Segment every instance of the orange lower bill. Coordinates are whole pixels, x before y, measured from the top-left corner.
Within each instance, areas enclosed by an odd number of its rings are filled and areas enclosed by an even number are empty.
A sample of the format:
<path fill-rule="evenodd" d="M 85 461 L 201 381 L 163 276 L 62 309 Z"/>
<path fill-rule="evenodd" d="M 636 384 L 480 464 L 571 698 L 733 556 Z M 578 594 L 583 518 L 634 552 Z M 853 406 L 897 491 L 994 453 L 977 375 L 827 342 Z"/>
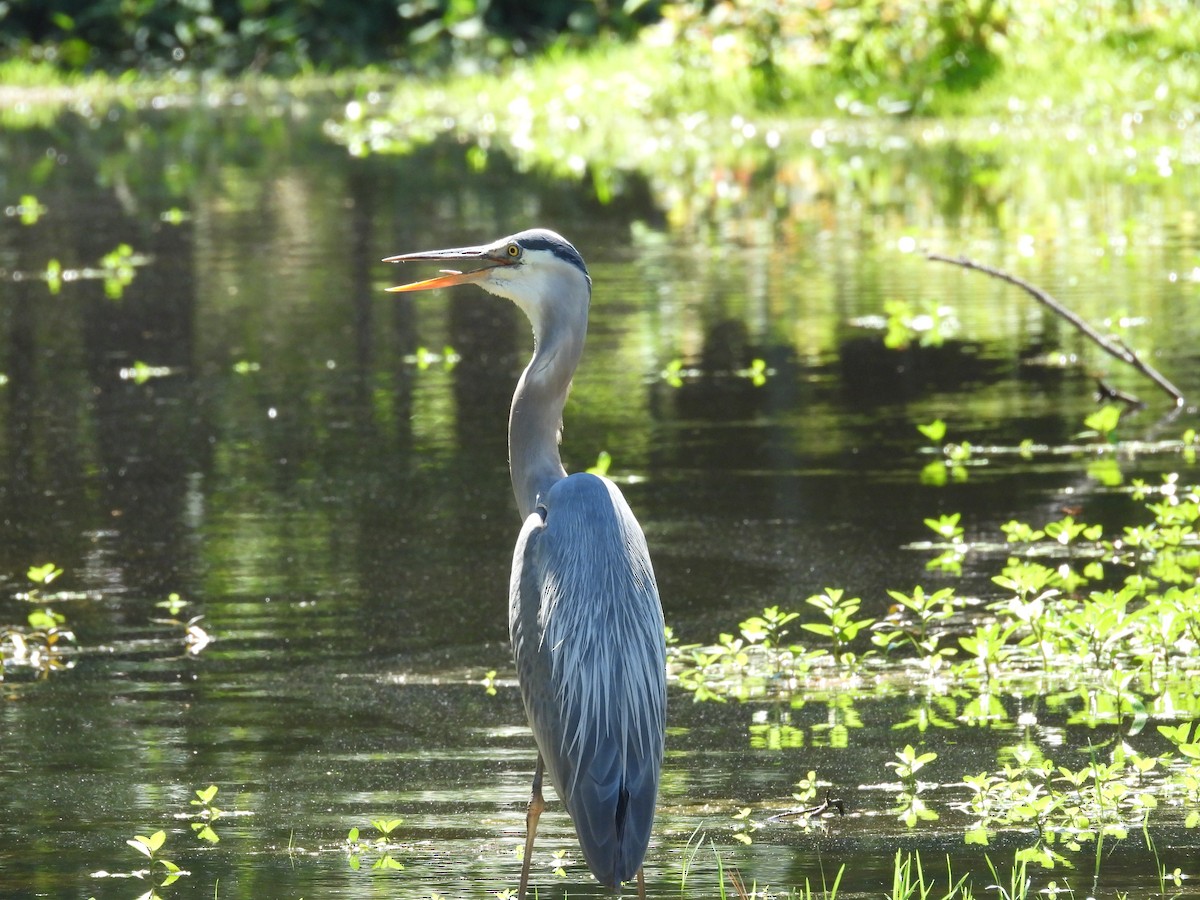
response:
<path fill-rule="evenodd" d="M 470 272 L 461 272 L 454 270 L 442 270 L 441 274 L 433 278 L 393 287 L 387 288 L 387 292 L 404 292 L 428 290 L 475 282 L 479 280 L 489 271 L 489 266 Z"/>

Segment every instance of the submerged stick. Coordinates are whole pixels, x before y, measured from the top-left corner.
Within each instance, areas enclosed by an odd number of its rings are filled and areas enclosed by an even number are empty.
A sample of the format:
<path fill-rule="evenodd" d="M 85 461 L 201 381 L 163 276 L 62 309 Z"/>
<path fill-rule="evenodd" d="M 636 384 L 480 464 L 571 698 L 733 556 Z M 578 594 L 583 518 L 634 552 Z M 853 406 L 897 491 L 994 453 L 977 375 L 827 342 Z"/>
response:
<path fill-rule="evenodd" d="M 1070 323 L 1085 336 L 1111 356 L 1129 365 L 1149 378 L 1173 398 L 1176 407 L 1182 407 L 1185 401 L 1182 392 L 1153 367 L 1140 358 L 1122 341 L 1101 334 L 1075 313 L 1037 286 L 1007 272 L 971 260 L 965 257 L 950 257 L 930 252 L 925 257 L 931 261 L 943 262 L 978 271 L 1016 286 L 1027 292 L 1036 300 Z"/>
<path fill-rule="evenodd" d="M 833 808 L 841 815 L 845 815 L 843 799 L 831 799 L 831 792 L 827 790 L 824 801 L 816 806 L 790 810 L 769 817 L 768 821 L 779 821 L 789 818 L 803 817 L 810 818 L 821 815 Z"/>
<path fill-rule="evenodd" d="M 1118 401 L 1124 403 L 1130 410 L 1144 408 L 1145 404 L 1137 397 L 1121 390 L 1097 377 L 1097 399 L 1103 401 Z"/>

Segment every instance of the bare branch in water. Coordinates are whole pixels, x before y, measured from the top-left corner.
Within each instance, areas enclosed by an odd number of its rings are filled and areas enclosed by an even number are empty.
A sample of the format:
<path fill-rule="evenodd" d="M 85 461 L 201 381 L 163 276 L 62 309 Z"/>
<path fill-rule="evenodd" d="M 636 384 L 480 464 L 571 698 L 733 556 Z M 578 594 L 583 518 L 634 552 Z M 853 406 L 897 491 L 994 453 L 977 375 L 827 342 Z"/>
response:
<path fill-rule="evenodd" d="M 926 254 L 926 258 L 931 261 L 943 262 L 978 271 L 1021 288 L 1039 302 L 1070 323 L 1085 336 L 1107 353 L 1148 377 L 1173 398 L 1176 407 L 1182 407 L 1185 401 L 1181 391 L 1153 367 L 1140 358 L 1122 341 L 1101 334 L 1084 320 L 1053 297 L 1035 285 L 1009 273 L 962 257 L 950 257 L 931 252 Z"/>
<path fill-rule="evenodd" d="M 809 818 L 820 816 L 834 808 L 840 815 L 845 816 L 844 800 L 838 799 L 833 799 L 827 789 L 824 801 L 815 806 L 790 810 L 771 816 L 767 821 L 780 821 L 785 819 L 798 817 Z"/>

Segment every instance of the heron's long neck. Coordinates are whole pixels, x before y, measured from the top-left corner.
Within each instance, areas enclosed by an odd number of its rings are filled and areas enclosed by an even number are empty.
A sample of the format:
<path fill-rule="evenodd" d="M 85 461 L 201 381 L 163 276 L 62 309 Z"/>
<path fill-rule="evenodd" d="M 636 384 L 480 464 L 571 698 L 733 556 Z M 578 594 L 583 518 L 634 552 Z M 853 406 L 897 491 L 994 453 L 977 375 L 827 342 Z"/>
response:
<path fill-rule="evenodd" d="M 514 394 L 510 413 L 509 434 L 510 471 L 514 493 L 523 520 L 529 516 L 553 484 L 566 476 L 559 452 L 562 413 L 569 391 L 571 379 L 582 353 L 584 335 L 560 332 L 536 340 L 533 357 L 521 376 Z"/>

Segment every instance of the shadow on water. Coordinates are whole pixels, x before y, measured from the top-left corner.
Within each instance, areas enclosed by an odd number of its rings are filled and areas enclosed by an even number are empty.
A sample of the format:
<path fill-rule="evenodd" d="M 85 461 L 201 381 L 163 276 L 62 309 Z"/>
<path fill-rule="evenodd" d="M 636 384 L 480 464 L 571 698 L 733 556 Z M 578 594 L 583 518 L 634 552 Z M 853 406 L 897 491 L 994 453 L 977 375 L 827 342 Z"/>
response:
<path fill-rule="evenodd" d="M 929 458 L 914 425 L 944 418 L 950 442 L 1063 445 L 1081 432 L 1096 369 L 1144 393 L 1019 295 L 896 249 L 901 235 L 1015 264 L 1096 319 L 1119 307 L 1138 324 L 1131 334 L 1190 395 L 1197 393 L 1196 184 L 1097 183 L 1085 197 L 1052 159 L 1037 170 L 997 139 L 985 151 L 953 144 L 797 149 L 775 161 L 775 181 L 672 232 L 649 183 L 631 177 L 613 204 L 511 168 L 494 153 L 485 172 L 472 172 L 458 143 L 441 140 L 402 157 L 354 159 L 324 138 L 320 103 L 308 107 L 85 111 L 1 136 L 3 201 L 34 193 L 46 211 L 33 225 L 0 219 L 0 623 L 22 623 L 31 607 L 26 569 L 52 559 L 65 573 L 35 598 L 64 616 L 78 641 L 46 679 L 11 664 L 0 687 L 0 896 L 138 897 L 149 884 L 124 877 L 149 863 L 124 841 L 165 829 L 163 855 L 190 871 L 162 896 L 414 896 L 480 894 L 513 886 L 533 753 L 510 666 L 503 608 L 515 522 L 505 463 L 507 402 L 530 345 L 518 312 L 475 291 L 401 300 L 384 294 L 387 254 L 483 240 L 539 223 L 565 232 L 586 254 L 597 286 L 588 349 L 566 412 L 564 456 L 578 470 L 605 450 L 651 541 L 669 625 L 684 642 L 708 642 L 770 604 L 796 610 L 825 586 L 844 586 L 881 617 L 891 589 L 954 583 L 963 595 L 989 597 L 991 569 L 970 566 L 957 578 L 927 571 L 925 518 L 958 511 L 976 536 L 1014 517 L 1039 522 L 1078 506 L 1081 520 L 1127 521 L 1130 500 L 1089 475 L 1088 456 L 997 457 L 937 486 L 921 479 Z M 736 867 L 749 884 L 817 887 L 847 863 L 843 891 L 886 891 L 897 847 L 990 880 L 978 851 L 963 844 L 962 784 L 941 784 L 929 795 L 941 818 L 908 828 L 895 813 L 894 752 L 921 736 L 903 729 L 919 691 L 856 694 L 828 686 L 785 702 L 698 703 L 674 690 L 660 825 L 648 866 L 653 894 L 714 895 L 719 865 Z M 893 300 L 953 305 L 962 332 L 939 347 L 883 350 L 879 332 L 852 324 Z M 990 769 L 1019 732 L 1006 727 L 938 729 L 923 739 L 940 754 L 939 776 Z M 544 818 L 534 878 L 574 896 L 602 894 L 586 877 L 566 818 Z M 846 799 L 849 815 L 812 826 L 759 823 L 791 805 L 794 784 L 812 769 Z M 42 275 L 51 259 L 82 272 L 124 242 L 149 259 L 114 299 L 101 278 L 76 277 L 53 294 Z M 1132 837 L 1102 861 L 1102 894 L 1147 892 L 1155 857 Z M 195 790 L 218 784 L 218 844 L 192 834 Z M 1180 456 L 1130 455 L 1116 461 L 1121 483 L 1180 469 Z M 1197 850 L 1196 834 L 1167 819 L 1154 840 L 1178 865 Z M 1034 368 L 1025 363 L 1050 348 L 1083 356 L 1085 364 Z M 1091 891 L 1091 847 L 1060 882 Z M 1002 832 L 988 852 L 1007 863 L 1029 835 Z M 212 643 L 190 650 L 182 623 L 196 615 Z M 376 845 L 371 820 L 402 818 L 392 843 Z M 1055 739 L 1087 743 L 1088 731 L 1049 721 Z M 159 603 L 174 592 L 187 604 L 173 623 Z M 1148 410 L 1129 427 L 1147 437 L 1158 431 Z M 1190 410 L 1166 429 L 1173 438 L 1196 419 Z M 371 873 L 388 852 L 406 869 Z M 1041 176 L 1049 188 L 1033 198 L 1022 179 Z M 566 851 L 567 879 L 555 876 L 553 851 Z M 347 847 L 351 826 L 367 843 Z"/>

